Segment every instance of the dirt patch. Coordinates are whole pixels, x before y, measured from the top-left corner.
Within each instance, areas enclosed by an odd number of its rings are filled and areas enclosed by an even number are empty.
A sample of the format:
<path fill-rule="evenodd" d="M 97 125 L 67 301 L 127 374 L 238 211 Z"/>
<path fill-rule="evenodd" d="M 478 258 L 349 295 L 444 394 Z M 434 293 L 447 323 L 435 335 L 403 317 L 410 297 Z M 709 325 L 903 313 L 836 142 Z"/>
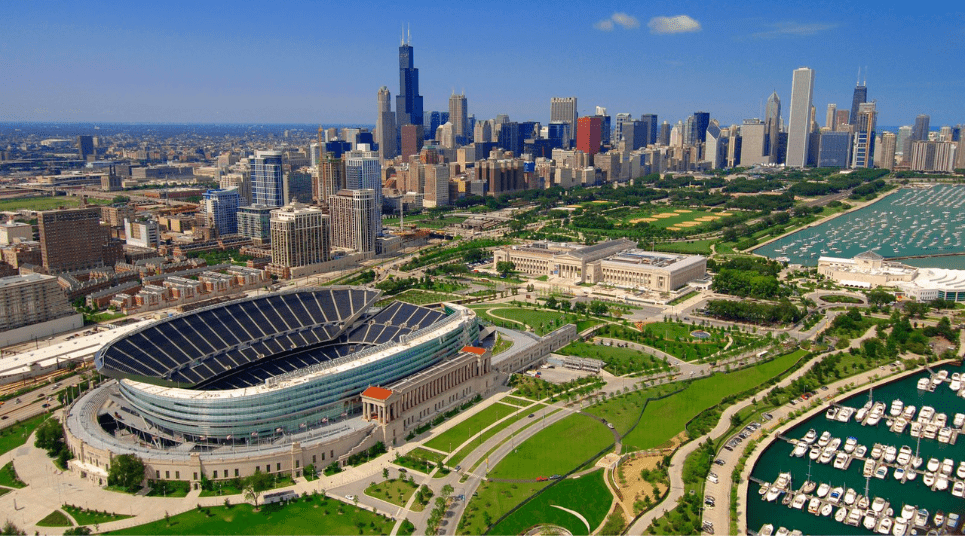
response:
<path fill-rule="evenodd" d="M 615 479 L 622 497 L 616 498 L 628 520 L 641 511 L 640 506 L 646 503 L 645 496 L 650 498 L 650 505 L 654 505 L 667 489 L 668 485 L 663 483 L 654 484 L 643 479 L 641 474 L 644 470 L 655 471 L 658 465 L 663 459 L 665 454 L 660 451 L 648 451 L 634 454 L 630 456 L 617 468 Z"/>

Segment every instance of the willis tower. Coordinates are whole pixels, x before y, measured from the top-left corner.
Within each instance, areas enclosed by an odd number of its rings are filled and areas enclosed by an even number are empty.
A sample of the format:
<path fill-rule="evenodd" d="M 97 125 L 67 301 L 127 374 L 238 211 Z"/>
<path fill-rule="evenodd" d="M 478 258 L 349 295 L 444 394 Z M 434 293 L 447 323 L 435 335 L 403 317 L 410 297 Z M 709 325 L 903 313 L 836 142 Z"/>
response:
<path fill-rule="evenodd" d="M 418 69 L 414 67 L 414 57 L 413 48 L 410 44 L 411 35 L 402 41 L 399 50 L 400 84 L 400 89 L 396 98 L 397 128 L 407 125 L 423 125 L 423 98 L 419 93 Z"/>

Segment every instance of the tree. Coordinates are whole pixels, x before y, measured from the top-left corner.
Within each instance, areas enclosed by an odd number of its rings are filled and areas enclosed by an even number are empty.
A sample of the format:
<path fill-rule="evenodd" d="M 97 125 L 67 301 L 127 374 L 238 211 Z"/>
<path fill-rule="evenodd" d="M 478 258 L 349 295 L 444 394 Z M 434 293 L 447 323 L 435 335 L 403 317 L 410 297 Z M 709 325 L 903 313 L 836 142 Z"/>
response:
<path fill-rule="evenodd" d="M 9 520 L 7 520 L 3 526 L 1 531 L 0 529 L 0 534 L 5 535 L 24 535 L 27 533 L 21 529 Z"/>
<path fill-rule="evenodd" d="M 500 261 L 496 263 L 496 270 L 500 275 L 505 276 L 514 271 L 516 267 L 512 261 Z"/>
<path fill-rule="evenodd" d="M 383 479 L 388 479 L 389 477 L 389 469 L 384 467 L 382 471 Z"/>
<path fill-rule="evenodd" d="M 244 498 L 253 502 L 256 509 L 258 505 L 258 498 L 265 490 L 270 489 L 273 482 L 272 476 L 266 473 L 262 473 L 260 469 L 256 469 L 255 473 L 244 479 Z"/>
<path fill-rule="evenodd" d="M 137 456 L 130 454 L 123 454 L 113 458 L 109 471 L 108 480 L 109 485 L 122 487 L 130 492 L 133 492 L 140 488 L 144 479 L 144 464 Z"/>

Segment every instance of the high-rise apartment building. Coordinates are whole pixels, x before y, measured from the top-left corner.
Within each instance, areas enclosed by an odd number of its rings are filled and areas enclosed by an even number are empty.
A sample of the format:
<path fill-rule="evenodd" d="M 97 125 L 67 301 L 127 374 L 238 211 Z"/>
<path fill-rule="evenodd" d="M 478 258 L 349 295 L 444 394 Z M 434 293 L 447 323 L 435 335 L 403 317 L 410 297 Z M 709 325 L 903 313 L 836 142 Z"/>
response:
<path fill-rule="evenodd" d="M 240 196 L 240 201 L 241 205 L 251 204 L 252 196 L 250 176 L 242 173 L 231 173 L 229 174 L 222 174 L 219 180 L 219 187 L 222 189 L 236 189 Z"/>
<path fill-rule="evenodd" d="M 393 158 L 398 154 L 396 146 L 398 137 L 394 115 L 391 108 L 391 96 L 390 92 L 386 86 L 382 86 L 377 93 L 376 143 L 378 144 L 379 154 L 381 159 L 389 159 Z"/>
<path fill-rule="evenodd" d="M 361 252 L 375 252 L 378 232 L 381 222 L 376 211 L 375 191 L 371 189 L 363 189 L 351 190 L 346 189 L 338 192 L 329 198 L 329 203 L 331 219 L 331 246 L 349 249 Z"/>
<path fill-rule="evenodd" d="M 806 166 L 808 158 L 811 127 L 811 113 L 814 78 L 814 70 L 805 67 L 794 70 L 793 76 L 790 115 L 789 119 L 786 163 L 788 167 L 802 168 Z M 746 137 L 743 143 L 747 144 Z M 746 163 L 742 157 L 742 163 Z"/>
<path fill-rule="evenodd" d="M 911 144 L 911 155 L 909 160 L 912 171 L 933 172 L 953 172 L 957 160 L 956 156 L 957 144 L 953 142 L 946 142 L 922 140 L 914 140 Z"/>
<path fill-rule="evenodd" d="M 905 157 L 906 155 L 910 156 L 910 144 L 912 140 L 913 130 L 912 126 L 905 125 L 900 127 L 899 126 L 896 143 L 896 153 L 902 155 L 901 161 L 906 161 Z"/>
<path fill-rule="evenodd" d="M 575 140 L 577 128 L 577 118 L 578 114 L 577 105 L 577 97 L 553 97 L 551 100 L 551 122 L 567 122 L 570 126 L 571 141 Z"/>
<path fill-rule="evenodd" d="M 894 169 L 896 158 L 897 137 L 893 132 L 884 131 L 881 136 L 881 156 L 876 163 L 877 167 L 890 170 Z"/>
<path fill-rule="evenodd" d="M 425 179 L 424 186 L 424 206 L 431 208 L 434 207 L 444 207 L 450 205 L 449 193 L 450 171 L 448 165 L 444 164 L 426 164 L 423 170 Z"/>
<path fill-rule="evenodd" d="M 598 116 L 585 116 L 578 119 L 577 132 L 577 149 L 591 156 L 597 154 L 600 150 L 602 138 L 602 117 Z"/>
<path fill-rule="evenodd" d="M 219 235 L 237 234 L 238 230 L 237 219 L 237 214 L 240 203 L 240 195 L 236 189 L 215 189 L 204 192 L 202 201 L 204 208 L 207 224 L 216 229 Z"/>
<path fill-rule="evenodd" d="M 469 128 L 467 99 L 464 93 L 458 95 L 453 92 L 449 100 L 449 120 L 452 124 L 453 132 L 457 144 L 462 145 L 468 143 L 471 132 Z"/>
<path fill-rule="evenodd" d="M 313 191 L 313 200 L 317 203 L 324 205 L 327 201 L 329 196 L 342 189 L 345 188 L 345 163 L 343 159 L 328 157 L 321 160 L 318 164 L 315 180 L 312 187 Z"/>
<path fill-rule="evenodd" d="M 628 122 L 632 120 L 632 115 L 629 113 L 620 113 L 615 116 L 615 120 L 613 136 L 612 140 L 615 145 L 618 142 L 623 139 L 623 123 Z"/>
<path fill-rule="evenodd" d="M 378 219 L 381 220 L 382 197 L 381 164 L 376 153 L 367 150 L 364 146 L 362 150 L 352 151 L 345 154 L 345 179 L 346 189 L 352 190 L 371 189 L 375 194 L 376 211 Z"/>
<path fill-rule="evenodd" d="M 406 125 L 423 125 L 423 98 L 419 93 L 419 76 L 418 69 L 414 67 L 414 51 L 408 40 L 403 40 L 399 49 L 400 90 L 396 98 L 396 112 L 397 116 L 396 125 L 400 128 Z"/>
<path fill-rule="evenodd" d="M 154 220 L 132 221 L 126 217 L 124 220 L 125 238 L 125 242 L 127 245 L 146 248 L 155 248 L 159 247 L 160 237 L 158 222 Z"/>
<path fill-rule="evenodd" d="M 238 234 L 245 237 L 250 238 L 258 245 L 264 244 L 270 242 L 271 236 L 271 230 L 270 226 L 271 216 L 271 212 L 276 208 L 260 205 L 240 206 L 237 212 L 237 218 Z"/>
<path fill-rule="evenodd" d="M 38 224 L 43 266 L 50 273 L 60 272 L 91 268 L 104 264 L 104 256 L 108 241 L 108 231 L 100 225 L 101 212 L 100 208 L 79 208 L 45 211 L 38 212 Z"/>
<path fill-rule="evenodd" d="M 31 339 L 29 334 L 23 334 L 12 342 L 7 338 L 9 334 L 3 333 L 14 329 L 38 324 L 74 315 L 78 318 L 75 327 L 81 327 L 83 322 L 67 301 L 67 297 L 55 277 L 39 274 L 27 274 L 0 278 L 0 340 L 5 345 Z M 47 338 L 51 333 L 47 331 L 34 334 Z M 71 329 L 69 325 L 64 328 Z M 63 331 L 63 328 L 55 330 Z"/>
<path fill-rule="evenodd" d="M 270 220 L 272 259 L 272 264 L 283 268 L 295 268 L 330 261 L 329 217 L 318 207 L 304 205 L 295 202 L 272 211 Z"/>
<path fill-rule="evenodd" d="M 405 125 L 401 127 L 401 150 L 400 154 L 404 157 L 419 154 L 425 141 L 423 131 L 423 125 Z"/>
<path fill-rule="evenodd" d="M 874 146 L 875 132 L 877 115 L 875 102 L 859 104 L 854 131 L 852 155 L 852 168 L 873 168 Z"/>
<path fill-rule="evenodd" d="M 284 203 L 284 185 L 282 152 L 278 151 L 256 151 L 256 155 L 249 160 L 252 189 L 252 204 L 274 207 L 281 207 Z"/>
<path fill-rule="evenodd" d="M 919 114 L 916 118 L 912 133 L 912 140 L 919 141 L 926 141 L 929 139 L 930 125 L 930 116 L 925 114 Z"/>
<path fill-rule="evenodd" d="M 837 105 L 833 103 L 829 103 L 827 109 L 826 116 L 825 127 L 834 132 L 837 128 L 836 120 L 837 118 Z"/>
<path fill-rule="evenodd" d="M 774 90 L 767 100 L 765 119 L 766 129 L 766 142 L 765 153 L 770 155 L 775 163 L 779 162 L 779 145 L 781 110 L 781 102 L 778 94 Z"/>

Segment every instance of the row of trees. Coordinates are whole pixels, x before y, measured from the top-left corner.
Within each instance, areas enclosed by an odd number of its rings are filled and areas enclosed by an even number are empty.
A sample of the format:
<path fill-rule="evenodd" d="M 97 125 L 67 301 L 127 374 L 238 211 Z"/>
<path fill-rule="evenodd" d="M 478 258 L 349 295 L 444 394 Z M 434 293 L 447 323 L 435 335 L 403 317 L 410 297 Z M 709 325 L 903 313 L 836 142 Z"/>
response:
<path fill-rule="evenodd" d="M 792 304 L 788 299 L 782 299 L 778 304 L 725 300 L 710 300 L 706 308 L 707 314 L 713 317 L 725 320 L 744 322 L 763 325 L 786 324 L 792 324 L 801 320 L 804 316 L 805 312 Z"/>

